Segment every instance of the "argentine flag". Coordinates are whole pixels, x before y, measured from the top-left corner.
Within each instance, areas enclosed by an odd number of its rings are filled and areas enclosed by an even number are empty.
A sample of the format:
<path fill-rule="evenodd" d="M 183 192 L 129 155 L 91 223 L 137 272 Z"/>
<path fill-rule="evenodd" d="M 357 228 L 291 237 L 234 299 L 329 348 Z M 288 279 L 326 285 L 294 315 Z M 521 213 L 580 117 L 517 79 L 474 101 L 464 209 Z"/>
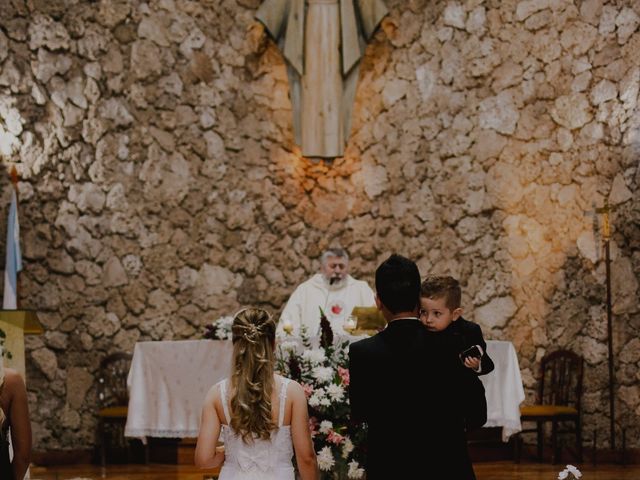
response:
<path fill-rule="evenodd" d="M 20 236 L 17 206 L 17 197 L 15 189 L 12 189 L 12 195 L 8 218 L 6 249 L 6 259 L 4 279 L 4 286 L 3 309 L 17 309 L 17 273 L 22 270 L 22 260 L 19 239 Z"/>

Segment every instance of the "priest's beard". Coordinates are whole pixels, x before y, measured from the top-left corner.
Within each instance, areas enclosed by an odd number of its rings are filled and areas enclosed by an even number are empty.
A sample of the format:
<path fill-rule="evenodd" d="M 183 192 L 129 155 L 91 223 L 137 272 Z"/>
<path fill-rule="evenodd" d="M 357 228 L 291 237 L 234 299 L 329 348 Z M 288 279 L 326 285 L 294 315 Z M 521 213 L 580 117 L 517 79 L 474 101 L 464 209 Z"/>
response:
<path fill-rule="evenodd" d="M 346 275 L 343 277 L 339 275 L 334 275 L 327 279 L 325 279 L 327 283 L 329 291 L 334 291 L 339 290 L 345 287 L 347 282 Z"/>

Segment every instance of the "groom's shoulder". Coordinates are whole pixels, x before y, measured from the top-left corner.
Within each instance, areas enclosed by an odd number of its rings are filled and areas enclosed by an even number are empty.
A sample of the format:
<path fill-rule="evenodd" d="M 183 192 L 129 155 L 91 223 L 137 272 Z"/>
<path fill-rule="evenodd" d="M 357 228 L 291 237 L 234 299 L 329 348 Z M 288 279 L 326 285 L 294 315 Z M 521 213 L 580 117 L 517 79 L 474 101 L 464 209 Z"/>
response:
<path fill-rule="evenodd" d="M 378 343 L 379 339 L 377 338 L 379 334 L 377 334 L 370 337 L 365 338 L 354 342 L 350 344 L 350 352 L 356 351 L 357 352 L 370 350 L 371 348 L 375 348 L 375 345 Z"/>

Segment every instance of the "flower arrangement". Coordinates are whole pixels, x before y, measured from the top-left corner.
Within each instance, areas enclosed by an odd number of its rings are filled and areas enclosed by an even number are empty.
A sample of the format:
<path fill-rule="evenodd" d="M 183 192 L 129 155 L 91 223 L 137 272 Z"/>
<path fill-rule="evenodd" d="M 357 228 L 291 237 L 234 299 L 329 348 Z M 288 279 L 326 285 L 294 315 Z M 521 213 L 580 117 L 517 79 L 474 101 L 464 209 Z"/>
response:
<path fill-rule="evenodd" d="M 574 479 L 579 479 L 583 476 L 579 469 L 572 465 L 567 465 L 565 469 L 558 474 L 558 480 L 564 480 L 568 479 L 570 474 Z"/>
<path fill-rule="evenodd" d="M 205 327 L 204 339 L 208 339 L 227 340 L 232 338 L 232 327 L 234 316 L 223 316 L 209 324 L 208 323 Z"/>
<path fill-rule="evenodd" d="M 300 340 L 292 339 L 281 341 L 278 350 L 278 372 L 297 381 L 303 386 L 308 402 L 311 430 L 319 467 L 325 477 L 359 479 L 364 477 L 363 461 L 365 452 L 359 447 L 363 444 L 364 428 L 351 422 L 348 392 L 349 382 L 348 359 L 348 340 L 335 339 L 330 324 L 321 308 L 321 333 L 318 346 L 314 346 L 306 331 L 302 330 Z"/>

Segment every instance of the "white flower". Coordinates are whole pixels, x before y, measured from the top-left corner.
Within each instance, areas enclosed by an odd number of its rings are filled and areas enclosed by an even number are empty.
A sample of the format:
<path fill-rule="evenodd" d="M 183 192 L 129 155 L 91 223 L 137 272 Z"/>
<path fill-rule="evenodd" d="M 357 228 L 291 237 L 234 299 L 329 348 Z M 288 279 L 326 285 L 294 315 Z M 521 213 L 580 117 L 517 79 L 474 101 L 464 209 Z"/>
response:
<path fill-rule="evenodd" d="M 345 438 L 342 449 L 342 457 L 346 459 L 351 452 L 353 451 L 354 447 L 353 443 L 350 439 L 349 437 L 345 437 Z"/>
<path fill-rule="evenodd" d="M 305 350 L 302 354 L 303 361 L 304 359 L 315 365 L 319 364 L 326 360 L 326 357 L 324 349 L 318 349 L 313 349 Z"/>
<path fill-rule="evenodd" d="M 353 479 L 359 479 L 363 477 L 364 475 L 364 469 L 359 467 L 359 465 L 357 461 L 353 460 L 349 463 L 348 478 Z"/>
<path fill-rule="evenodd" d="M 232 326 L 234 318 L 231 316 L 222 316 L 211 324 L 215 327 L 215 336 L 219 339 L 225 340 L 226 339 L 230 339 L 232 335 Z"/>
<path fill-rule="evenodd" d="M 326 446 L 320 450 L 317 455 L 317 461 L 319 469 L 323 471 L 328 471 L 334 466 L 335 462 L 333 455 L 331 451 L 330 447 Z"/>
<path fill-rule="evenodd" d="M 333 401 L 338 402 L 342 401 L 344 397 L 344 389 L 342 386 L 334 384 L 330 384 L 327 388 L 327 393 L 328 395 Z"/>
<path fill-rule="evenodd" d="M 314 389 L 313 393 L 310 398 L 309 397 L 308 404 L 312 407 L 317 407 L 321 404 L 322 400 L 325 400 L 325 393 L 324 389 L 320 387 L 321 388 L 318 388 Z"/>
<path fill-rule="evenodd" d="M 577 479 L 581 478 L 582 474 L 579 469 L 572 465 L 567 465 L 566 468 L 567 471 L 573 474 L 576 479 Z"/>
<path fill-rule="evenodd" d="M 296 341 L 289 340 L 285 340 L 280 343 L 280 348 L 281 346 L 282 351 L 295 353 L 297 349 L 297 345 L 298 345 Z"/>
<path fill-rule="evenodd" d="M 331 421 L 325 420 L 320 423 L 319 429 L 320 433 L 326 434 L 330 433 L 328 432 L 333 429 L 333 425 Z"/>
<path fill-rule="evenodd" d="M 313 369 L 312 375 L 315 379 L 321 383 L 326 383 L 332 380 L 334 375 L 334 370 L 330 367 L 322 367 L 318 366 Z"/>
<path fill-rule="evenodd" d="M 566 469 L 562 471 L 561 471 L 558 476 L 558 480 L 563 480 L 567 479 L 568 475 L 568 471 Z"/>
<path fill-rule="evenodd" d="M 320 400 L 320 406 L 328 407 L 331 406 L 331 401 L 326 397 L 325 397 Z"/>

